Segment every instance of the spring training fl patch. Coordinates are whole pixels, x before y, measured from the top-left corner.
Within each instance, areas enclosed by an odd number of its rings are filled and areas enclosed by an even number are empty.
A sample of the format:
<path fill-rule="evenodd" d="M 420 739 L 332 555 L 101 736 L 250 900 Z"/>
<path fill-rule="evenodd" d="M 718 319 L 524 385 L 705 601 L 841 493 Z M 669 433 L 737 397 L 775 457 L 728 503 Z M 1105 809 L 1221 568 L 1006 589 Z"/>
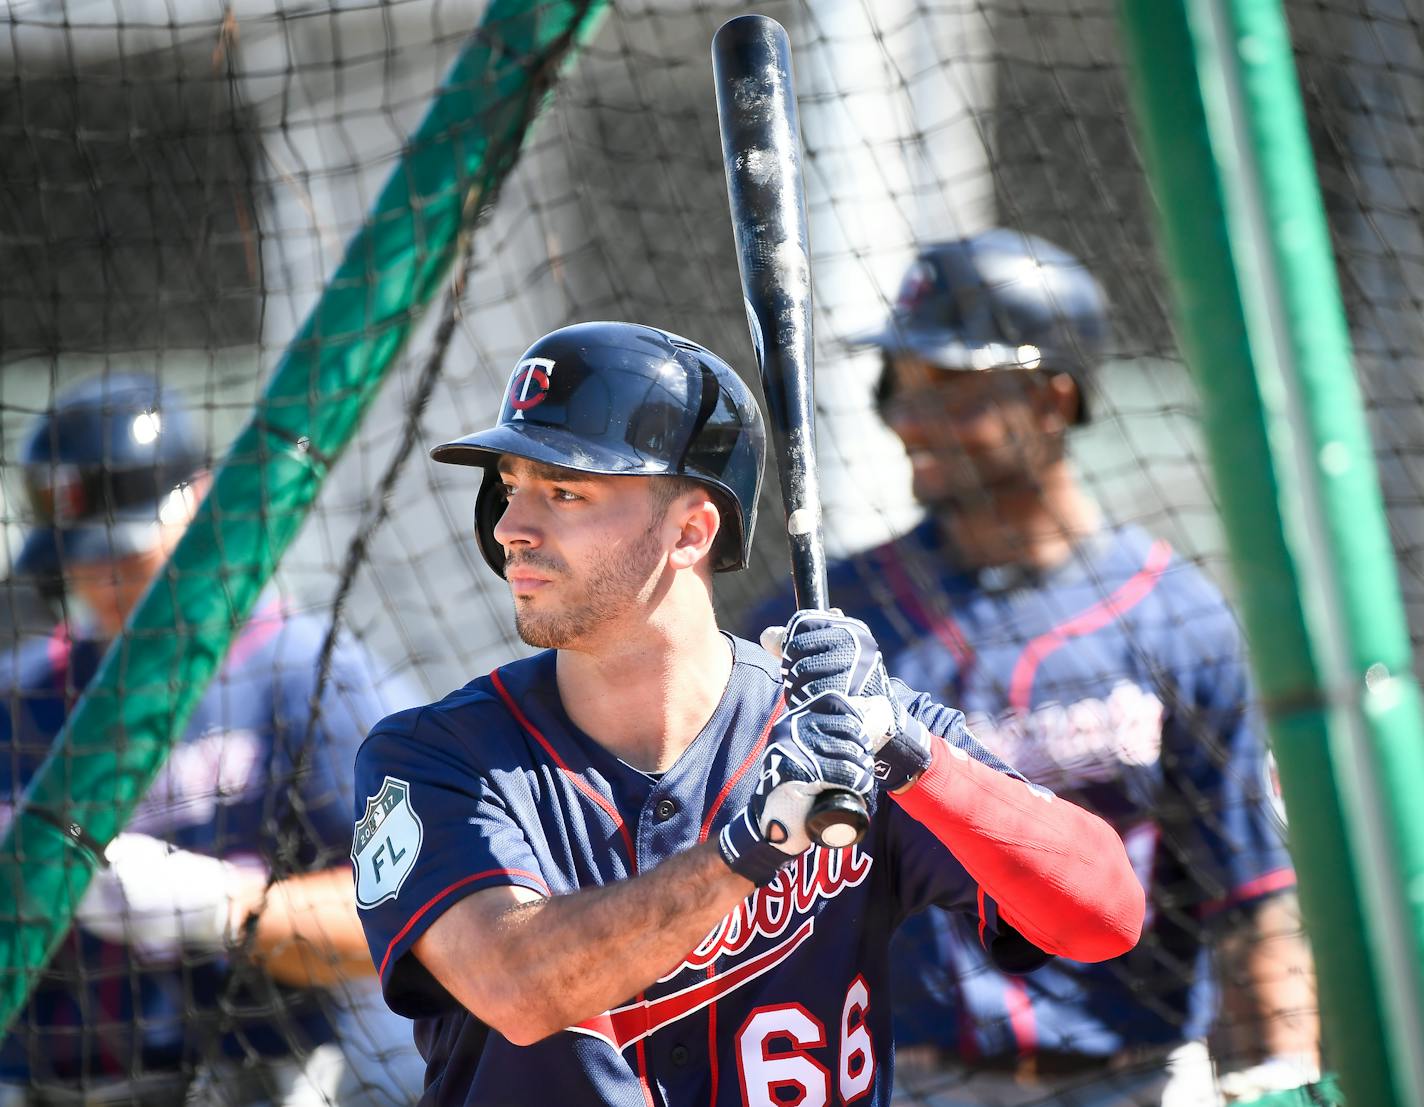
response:
<path fill-rule="evenodd" d="M 354 828 L 351 854 L 356 870 L 356 897 L 359 908 L 368 909 L 397 896 L 403 883 L 412 870 L 423 840 L 423 824 L 410 803 L 408 782 L 386 775 L 379 793 L 367 799 L 365 812 Z"/>

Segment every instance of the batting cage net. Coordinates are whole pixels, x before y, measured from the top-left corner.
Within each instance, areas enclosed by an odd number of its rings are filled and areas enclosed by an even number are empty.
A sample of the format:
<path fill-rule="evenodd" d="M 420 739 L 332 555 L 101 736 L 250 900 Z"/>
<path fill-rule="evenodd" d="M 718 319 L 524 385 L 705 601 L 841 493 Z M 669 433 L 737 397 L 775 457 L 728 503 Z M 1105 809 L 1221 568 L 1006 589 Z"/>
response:
<path fill-rule="evenodd" d="M 1111 5 L 1065 0 L 773 3 L 760 6 L 790 29 L 800 101 L 815 282 L 820 461 L 835 602 L 873 623 L 894 672 L 966 712 L 978 736 L 1028 774 L 1113 820 L 1151 893 L 1147 932 L 1138 950 L 1103 967 L 1004 977 L 981 959 L 959 919 L 935 910 L 909 923 L 895 954 L 903 1103 L 1161 1103 L 1163 1080 L 1194 1070 L 1201 1104 L 1233 1091 L 1232 1073 L 1318 1048 L 1313 986 L 1280 845 L 1284 832 L 1229 606 L 1234 597 L 1188 374 L 1177 351 Z M 404 346 L 370 371 L 387 375 L 341 456 L 328 458 L 319 498 L 189 714 L 155 782 L 131 803 L 108 878 L 97 879 L 0 1048 L 0 1103 L 409 1103 L 425 1076 L 408 1023 L 384 1009 L 350 908 L 351 758 L 372 723 L 532 651 L 515 636 L 507 587 L 484 565 L 471 531 L 478 472 L 432 464 L 427 448 L 491 423 L 520 352 L 555 326 L 596 318 L 649 322 L 705 343 L 756 379 L 727 214 L 709 58 L 711 35 L 739 4 L 625 0 L 563 5 L 562 24 L 513 58 L 508 96 L 529 98 L 512 152 L 470 185 L 448 271 L 403 309 L 418 320 Z M 479 0 L 6 1 L 0 9 L 0 487 L 3 494 L 4 798 L 9 811 L 40 767 L 111 642 L 132 661 L 153 643 L 123 635 L 123 620 L 160 568 L 311 312 L 335 287 L 375 302 L 393 295 L 380 259 L 347 248 L 382 221 L 381 198 L 452 66 L 489 27 Z M 1420 554 L 1424 252 L 1419 124 L 1424 36 L 1412 5 L 1362 0 L 1286 4 L 1415 640 L 1424 626 Z M 1102 347 L 1068 374 L 1089 417 L 1066 429 L 1069 488 L 1014 483 L 1034 442 L 1008 431 L 995 468 L 948 454 L 938 434 L 982 420 L 998 401 L 981 394 L 977 411 L 906 411 L 880 329 L 944 290 L 933 259 L 912 270 L 918 248 L 982 235 L 1003 227 L 1031 285 L 1056 266 L 1087 296 Z M 746 637 L 790 611 L 776 481 L 767 480 L 751 570 L 717 578 L 721 622 Z M 990 346 L 1001 314 L 950 296 L 960 347 Z M 1063 551 L 1046 557 L 1033 532 L 1067 504 L 1078 521 Z M 792 1079 L 744 1102 L 825 1102 Z M 221 503 L 261 529 L 290 507 Z M 936 524 L 955 514 L 978 521 L 972 535 Z M 501 118 L 494 94 L 469 127 Z M 433 250 L 418 222 L 408 251 Z M 309 348 L 353 337 L 316 332 Z M 505 3 L 509 20 L 541 10 Z"/>

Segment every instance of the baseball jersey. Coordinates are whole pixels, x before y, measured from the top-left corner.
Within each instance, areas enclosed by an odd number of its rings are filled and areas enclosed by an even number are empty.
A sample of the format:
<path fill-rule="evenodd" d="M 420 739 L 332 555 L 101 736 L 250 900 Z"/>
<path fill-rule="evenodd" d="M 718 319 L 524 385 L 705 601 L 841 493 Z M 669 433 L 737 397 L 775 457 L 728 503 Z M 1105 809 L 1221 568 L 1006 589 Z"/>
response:
<path fill-rule="evenodd" d="M 778 665 L 758 647 L 729 637 L 734 657 L 730 683 L 706 726 L 671 768 L 658 776 L 637 771 L 578 730 L 564 711 L 557 691 L 555 650 L 512 663 L 428 706 L 396 715 L 377 726 L 358 754 L 356 824 L 352 846 L 360 914 L 387 999 L 393 1010 L 416 1019 L 416 1040 L 429 1065 L 424 1104 L 493 1107 L 521 1104 L 742 1107 L 747 1103 L 852 1101 L 888 1104 L 891 1075 L 888 947 L 891 933 L 904 915 L 934 901 L 969 915 L 997 957 L 1033 965 L 1044 959 L 997 918 L 997 908 L 936 838 L 892 804 L 871 802 L 872 828 L 859 845 L 841 850 L 812 849 L 744 902 L 650 988 L 609 1011 L 527 1047 L 514 1045 L 463 1009 L 411 954 L 412 946 L 446 910 L 466 895 L 498 885 L 521 887 L 549 897 L 630 878 L 718 833 L 749 800 L 781 695 Z M 928 728 L 999 769 L 1005 768 L 968 738 L 960 715 L 920 697 L 906 704 Z"/>
<path fill-rule="evenodd" d="M 344 865 L 349 842 L 350 766 L 357 746 L 372 722 L 415 697 L 391 694 L 364 653 L 347 640 L 338 642 L 313 722 L 316 665 L 328 624 L 317 617 L 285 614 L 268 600 L 244 627 L 154 783 L 125 828 L 242 866 L 269 867 L 282 832 L 283 864 L 302 870 Z M 214 1054 L 280 1056 L 333 1040 L 320 992 L 282 987 L 255 967 L 239 968 L 222 955 L 185 952 L 180 963 L 143 962 L 130 948 L 105 942 L 76 927 L 68 934 L 0 1049 L 0 1082 L 60 1083 L 183 1070 Z M 0 659 L 0 682 L 7 688 L 6 711 L 0 711 L 0 781 L 5 813 L 14 805 L 103 656 L 104 643 L 70 639 L 60 628 L 47 639 L 27 640 Z"/>
<path fill-rule="evenodd" d="M 1028 978 L 994 972 L 958 920 L 933 910 L 908 921 L 896 941 L 897 1043 L 937 1043 L 971 1057 L 1010 1057 L 1042 1049 L 1105 1057 L 1126 1047 L 1168 1045 L 1204 1035 L 1216 1000 L 1205 961 L 1208 929 L 1224 909 L 1294 885 L 1266 751 L 1250 710 L 1251 694 L 1236 624 L 1222 597 L 1201 573 L 1135 527 L 1105 530 L 1082 544 L 1065 565 L 1040 575 L 1011 570 L 957 572 L 932 520 L 905 537 L 831 566 L 830 601 L 870 624 L 893 676 L 966 712 L 968 728 L 981 743 L 1027 776 L 1103 817 L 1119 832 L 1149 900 L 1141 943 L 1126 956 L 1093 966 L 1059 959 Z M 749 628 L 785 622 L 793 606 L 788 595 L 768 602 L 748 621 Z"/>

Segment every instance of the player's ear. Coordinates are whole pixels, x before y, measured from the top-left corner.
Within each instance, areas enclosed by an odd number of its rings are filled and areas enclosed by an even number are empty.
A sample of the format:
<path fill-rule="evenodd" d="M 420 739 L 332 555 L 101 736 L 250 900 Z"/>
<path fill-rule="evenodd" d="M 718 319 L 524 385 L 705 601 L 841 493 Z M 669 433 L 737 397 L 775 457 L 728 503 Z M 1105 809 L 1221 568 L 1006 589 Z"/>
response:
<path fill-rule="evenodd" d="M 1074 422 L 1080 401 L 1077 382 L 1068 373 L 1054 373 L 1045 377 L 1039 392 L 1039 418 L 1043 430 L 1050 433 L 1060 433 Z"/>
<path fill-rule="evenodd" d="M 673 519 L 679 523 L 678 537 L 669 553 L 669 564 L 674 568 L 690 568 L 709 558 L 722 522 L 720 513 L 716 505 L 706 493 L 699 490 L 680 498 L 673 506 Z"/>

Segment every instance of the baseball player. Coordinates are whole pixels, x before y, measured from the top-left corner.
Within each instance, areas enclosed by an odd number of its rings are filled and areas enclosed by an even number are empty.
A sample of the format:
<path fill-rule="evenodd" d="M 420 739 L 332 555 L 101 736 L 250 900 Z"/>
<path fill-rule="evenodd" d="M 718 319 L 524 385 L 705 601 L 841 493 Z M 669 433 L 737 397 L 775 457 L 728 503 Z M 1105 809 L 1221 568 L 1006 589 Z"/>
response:
<path fill-rule="evenodd" d="M 1037 238 L 1001 229 L 924 248 L 905 278 L 893 316 L 872 340 L 884 353 L 876 401 L 910 455 L 915 496 L 929 511 L 923 524 L 901 538 L 832 566 L 831 600 L 866 619 L 896 676 L 962 708 L 978 741 L 1029 777 L 1105 817 L 1122 835 L 1149 900 L 1144 941 L 1126 956 L 1090 965 L 1065 957 L 1027 978 L 1000 973 L 958 916 L 934 910 L 908 923 L 896 947 L 899 1040 L 905 1100 L 943 1105 L 1032 1103 L 1205 1105 L 1299 1086 L 1318 1076 L 1318 1029 L 1310 962 L 1296 915 L 1293 885 L 1236 625 L 1219 592 L 1193 567 L 1138 528 L 1107 526 L 1069 468 L 1064 433 L 1090 418 L 1084 379 L 1099 358 L 1109 325 L 1100 286 L 1074 257 Z M 1206 959 L 1216 954 L 1225 1029 L 1251 1032 L 1234 1054 L 1220 1056 L 1219 1089 L 1204 1045 L 1218 1000 Z M 783 620 L 792 604 L 784 595 L 765 606 L 749 625 Z"/>
<path fill-rule="evenodd" d="M 1021 972 L 1056 954 L 1097 962 L 1134 945 L 1144 898 L 1119 839 L 1104 822 L 1014 774 L 972 740 L 959 712 L 890 682 L 865 625 L 830 612 L 803 611 L 785 628 L 782 661 L 716 627 L 711 574 L 747 565 L 764 454 L 763 424 L 749 389 L 726 363 L 699 345 L 652 327 L 600 321 L 559 329 L 536 342 L 512 370 L 497 426 L 435 448 L 434 459 L 484 469 L 474 513 L 480 551 L 510 587 L 519 635 L 545 652 L 498 668 L 434 704 L 392 716 L 375 727 L 356 759 L 358 805 L 352 846 L 358 908 L 389 1004 L 416 1021 L 416 1040 L 429 1066 L 424 1104 L 697 1105 L 888 1103 L 892 1079 L 889 934 L 907 913 L 939 901 L 967 914 L 994 963 Z M 830 785 L 858 792 L 871 810 L 871 827 L 859 845 L 813 849 L 803 826 L 815 795 Z"/>
<path fill-rule="evenodd" d="M 352 879 L 346 860 L 351 756 L 372 721 L 414 697 L 385 695 L 369 658 L 349 641 L 338 641 L 318 700 L 317 662 L 327 628 L 322 620 L 288 612 L 270 595 L 248 621 L 150 791 L 113 844 L 80 905 L 73 928 L 0 1048 L 0 1100 L 8 1104 L 306 1104 L 361 1101 L 362 1091 L 342 1091 L 343 1064 L 324 987 L 340 987 L 371 972 L 351 900 Z M 2 812 L 8 812 L 45 756 L 77 698 L 184 529 L 208 481 L 194 419 L 180 399 L 147 376 L 112 373 L 62 393 L 21 448 L 27 495 L 39 524 L 29 533 L 13 569 L 64 602 L 67 617 L 45 638 L 24 640 L 0 659 L 6 710 L 0 713 Z M 279 850 L 284 870 L 303 873 L 266 885 Z"/>

